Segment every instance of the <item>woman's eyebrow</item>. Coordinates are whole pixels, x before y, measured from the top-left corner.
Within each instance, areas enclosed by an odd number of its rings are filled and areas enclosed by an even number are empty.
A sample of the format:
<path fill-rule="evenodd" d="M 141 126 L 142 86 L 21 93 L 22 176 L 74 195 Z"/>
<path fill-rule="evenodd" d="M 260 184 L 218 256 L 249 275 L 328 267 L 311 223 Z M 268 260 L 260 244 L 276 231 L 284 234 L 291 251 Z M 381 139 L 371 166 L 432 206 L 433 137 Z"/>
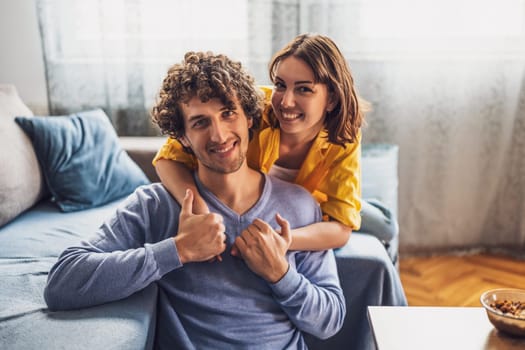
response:
<path fill-rule="evenodd" d="M 298 81 L 294 82 L 295 85 L 304 84 L 314 84 L 314 82 L 307 80 L 303 80 L 305 81 Z"/>
<path fill-rule="evenodd" d="M 314 84 L 314 82 L 309 80 L 303 80 L 299 81 L 296 81 L 295 80 L 294 85 L 305 84 Z M 280 81 L 284 82 L 284 80 L 278 76 L 276 76 L 275 79 Z"/>

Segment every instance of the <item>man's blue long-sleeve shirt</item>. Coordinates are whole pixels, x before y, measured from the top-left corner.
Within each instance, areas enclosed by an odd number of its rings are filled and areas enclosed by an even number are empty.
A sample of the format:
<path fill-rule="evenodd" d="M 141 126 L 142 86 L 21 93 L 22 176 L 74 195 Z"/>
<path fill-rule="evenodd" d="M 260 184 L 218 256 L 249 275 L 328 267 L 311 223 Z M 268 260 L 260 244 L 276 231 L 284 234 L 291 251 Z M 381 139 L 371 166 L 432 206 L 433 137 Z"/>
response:
<path fill-rule="evenodd" d="M 109 220 L 105 222 L 92 238 L 64 251 L 50 272 L 44 298 L 51 309 L 69 309 L 91 306 L 124 298 L 155 282 L 159 287 L 157 327 L 155 343 L 157 348 L 197 349 L 244 348 L 271 349 L 306 348 L 301 332 L 307 332 L 321 338 L 330 337 L 341 328 L 346 311 L 344 299 L 339 283 L 334 255 L 331 250 L 315 252 L 291 251 L 286 254 L 291 267 L 279 282 L 270 284 L 250 270 L 243 260 L 230 255 L 229 251 L 235 239 L 254 219 L 260 218 L 276 229 L 275 214 L 279 213 L 290 222 L 292 228 L 304 226 L 320 220 L 322 215 L 317 204 L 304 189 L 266 175 L 262 196 L 256 205 L 243 215 L 239 215 L 223 204 L 196 179 L 199 190 L 211 210 L 223 216 L 226 230 L 228 248 L 222 256 L 223 261 L 181 264 L 173 238 L 177 233 L 180 206 L 160 183 L 138 188 Z"/>

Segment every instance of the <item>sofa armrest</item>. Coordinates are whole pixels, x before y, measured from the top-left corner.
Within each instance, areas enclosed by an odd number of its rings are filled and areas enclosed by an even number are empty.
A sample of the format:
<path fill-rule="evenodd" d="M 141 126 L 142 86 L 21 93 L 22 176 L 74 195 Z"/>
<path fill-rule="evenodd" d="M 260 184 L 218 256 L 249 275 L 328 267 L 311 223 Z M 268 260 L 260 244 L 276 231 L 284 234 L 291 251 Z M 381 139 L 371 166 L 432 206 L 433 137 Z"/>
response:
<path fill-rule="evenodd" d="M 361 227 L 357 232 L 369 234 L 376 237 L 383 242 L 393 263 L 398 266 L 399 227 L 397 219 L 398 191 L 398 146 L 393 144 L 386 144 L 373 143 L 363 145 L 362 150 L 362 190 Z"/>
<path fill-rule="evenodd" d="M 372 143 L 362 145 L 362 197 L 367 200 L 374 199 L 378 200 L 384 204 L 393 214 L 393 218 L 397 220 L 398 214 L 398 158 L 399 146 L 392 144 L 386 144 Z"/>
<path fill-rule="evenodd" d="M 122 147 L 144 172 L 151 182 L 159 182 L 160 180 L 152 164 L 152 161 L 157 152 L 166 141 L 166 137 L 119 137 L 120 143 Z"/>

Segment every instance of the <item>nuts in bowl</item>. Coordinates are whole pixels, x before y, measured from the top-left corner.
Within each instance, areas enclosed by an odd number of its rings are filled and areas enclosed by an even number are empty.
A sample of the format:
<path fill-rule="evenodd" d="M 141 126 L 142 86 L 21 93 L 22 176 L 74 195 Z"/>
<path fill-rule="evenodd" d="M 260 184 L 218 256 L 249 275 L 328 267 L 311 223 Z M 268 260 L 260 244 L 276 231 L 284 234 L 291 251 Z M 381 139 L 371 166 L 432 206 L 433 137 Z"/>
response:
<path fill-rule="evenodd" d="M 481 296 L 480 300 L 487 313 L 490 322 L 500 331 L 516 336 L 525 337 L 525 290 L 515 289 L 495 289 L 484 292 Z"/>

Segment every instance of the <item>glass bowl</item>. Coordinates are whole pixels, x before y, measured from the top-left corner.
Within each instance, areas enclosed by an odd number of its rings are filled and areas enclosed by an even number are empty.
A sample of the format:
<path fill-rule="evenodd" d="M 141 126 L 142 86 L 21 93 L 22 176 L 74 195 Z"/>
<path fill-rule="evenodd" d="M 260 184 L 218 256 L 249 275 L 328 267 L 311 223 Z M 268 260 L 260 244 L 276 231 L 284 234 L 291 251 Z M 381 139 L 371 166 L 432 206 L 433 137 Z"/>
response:
<path fill-rule="evenodd" d="M 525 337 L 525 290 L 515 289 L 493 289 L 485 292 L 481 295 L 480 300 L 481 303 L 485 309 L 489 320 L 499 331 L 516 336 Z M 512 304 L 515 308 L 514 312 L 504 312 L 505 308 L 500 305 L 505 301 L 507 305 Z M 517 303 L 521 303 L 523 305 L 516 307 Z"/>

